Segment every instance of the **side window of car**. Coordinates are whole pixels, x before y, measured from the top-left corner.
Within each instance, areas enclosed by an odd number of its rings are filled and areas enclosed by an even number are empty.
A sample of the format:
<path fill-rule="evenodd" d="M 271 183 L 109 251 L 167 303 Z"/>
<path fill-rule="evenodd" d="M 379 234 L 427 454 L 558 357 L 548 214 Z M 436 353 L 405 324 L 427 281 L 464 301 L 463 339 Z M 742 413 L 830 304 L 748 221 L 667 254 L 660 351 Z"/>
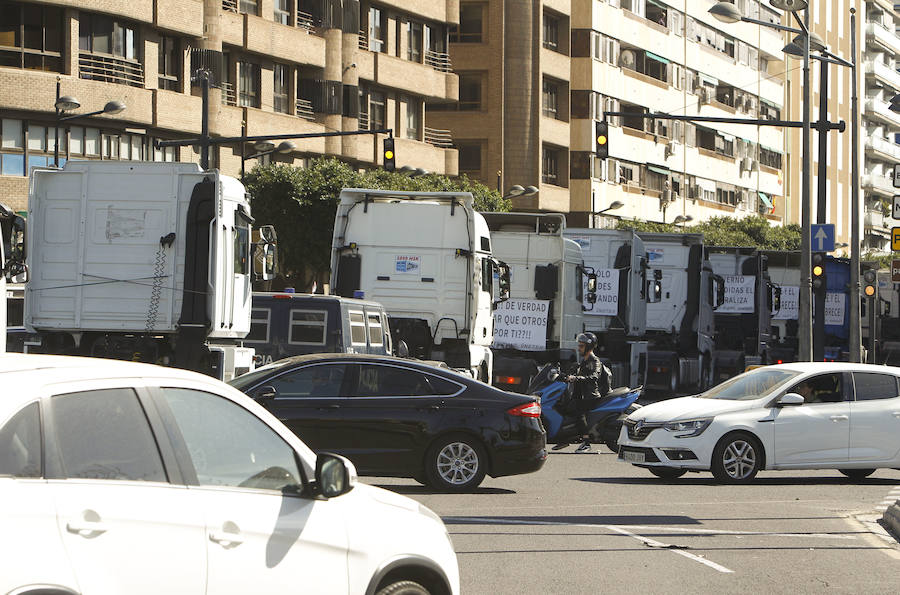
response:
<path fill-rule="evenodd" d="M 19 411 L 0 428 L 0 476 L 8 476 L 22 478 L 36 478 L 41 477 L 41 435 L 39 407 L 38 403 L 31 403 Z"/>
<path fill-rule="evenodd" d="M 419 396 L 433 394 L 424 374 L 417 371 L 395 366 L 388 366 L 364 364 L 359 366 L 359 376 L 357 389 L 353 396 L 366 397 Z"/>
<path fill-rule="evenodd" d="M 285 488 L 301 485 L 301 476 L 293 448 L 271 428 L 246 409 L 227 399 L 210 393 L 180 388 L 162 388 L 164 399 L 173 414 L 194 467 L 200 486 L 227 486 L 281 491 Z"/>
<path fill-rule="evenodd" d="M 320 364 L 306 366 L 281 375 L 263 384 L 273 386 L 276 391 L 276 398 L 302 398 L 306 397 L 319 398 L 340 396 L 346 368 L 345 364 Z"/>
<path fill-rule="evenodd" d="M 430 394 L 444 396 L 456 394 L 462 387 L 458 384 L 437 376 L 427 375 L 426 376 L 427 381 L 431 387 Z"/>
<path fill-rule="evenodd" d="M 882 374 L 854 372 L 853 376 L 857 401 L 863 401 L 887 399 L 895 398 L 899 396 L 897 377 L 889 374 Z"/>
<path fill-rule="evenodd" d="M 133 389 L 117 388 L 70 393 L 53 397 L 51 401 L 51 414 L 64 477 L 71 478 L 165 482 L 167 479 L 156 442 L 141 404 Z"/>
<path fill-rule="evenodd" d="M 845 401 L 844 383 L 843 380 L 844 376 L 841 372 L 832 374 L 825 374 L 809 378 L 795 385 L 786 392 L 791 393 L 796 393 L 803 396 L 806 404 L 825 403 L 836 403 Z"/>

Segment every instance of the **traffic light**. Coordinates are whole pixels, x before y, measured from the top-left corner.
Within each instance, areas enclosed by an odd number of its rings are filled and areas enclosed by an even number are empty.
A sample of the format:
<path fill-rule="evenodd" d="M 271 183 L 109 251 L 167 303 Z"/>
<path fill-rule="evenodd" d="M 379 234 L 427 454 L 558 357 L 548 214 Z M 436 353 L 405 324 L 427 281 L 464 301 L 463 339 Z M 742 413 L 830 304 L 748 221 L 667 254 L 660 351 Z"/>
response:
<path fill-rule="evenodd" d="M 877 276 L 874 270 L 868 269 L 863 274 L 863 278 L 864 282 L 863 286 L 864 296 L 871 298 L 875 298 L 877 291 Z"/>
<path fill-rule="evenodd" d="M 812 281 L 814 290 L 818 290 L 825 287 L 825 257 L 823 253 L 814 253 L 812 256 Z"/>
<path fill-rule="evenodd" d="M 390 171 L 395 170 L 395 162 L 394 137 L 388 137 L 383 140 L 383 166 L 385 170 Z"/>
<path fill-rule="evenodd" d="M 595 153 L 598 158 L 603 159 L 607 158 L 609 154 L 608 151 L 608 124 L 605 120 L 595 122 Z"/>

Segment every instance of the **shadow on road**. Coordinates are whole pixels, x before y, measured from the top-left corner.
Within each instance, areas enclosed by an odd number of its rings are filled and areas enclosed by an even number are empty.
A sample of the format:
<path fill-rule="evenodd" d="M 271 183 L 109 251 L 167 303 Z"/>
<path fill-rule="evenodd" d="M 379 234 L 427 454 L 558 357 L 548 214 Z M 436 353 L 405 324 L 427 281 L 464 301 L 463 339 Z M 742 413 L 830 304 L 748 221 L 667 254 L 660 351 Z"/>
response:
<path fill-rule="evenodd" d="M 701 523 L 691 517 L 679 515 L 566 515 L 564 516 L 473 516 L 447 516 L 442 518 L 446 525 L 574 525 L 595 525 L 599 526 L 610 525 L 697 525 Z"/>
<path fill-rule="evenodd" d="M 400 485 L 394 484 L 371 484 L 376 486 L 399 494 L 410 495 L 433 495 L 448 494 L 451 492 L 440 491 L 429 487 L 416 484 L 404 484 Z M 467 495 L 502 495 L 517 494 L 514 490 L 500 488 L 485 487 L 466 492 Z"/>
<path fill-rule="evenodd" d="M 704 474 L 697 476 L 686 476 L 672 480 L 665 480 L 649 475 L 645 477 L 594 477 L 572 478 L 572 480 L 585 482 L 628 485 L 672 485 L 695 486 L 715 486 L 719 485 L 733 487 L 776 486 L 805 485 L 894 485 L 898 484 L 898 479 L 882 478 L 869 478 L 859 481 L 852 481 L 842 476 L 833 478 L 811 477 L 758 477 L 748 484 L 739 486 L 718 483 L 711 475 Z"/>

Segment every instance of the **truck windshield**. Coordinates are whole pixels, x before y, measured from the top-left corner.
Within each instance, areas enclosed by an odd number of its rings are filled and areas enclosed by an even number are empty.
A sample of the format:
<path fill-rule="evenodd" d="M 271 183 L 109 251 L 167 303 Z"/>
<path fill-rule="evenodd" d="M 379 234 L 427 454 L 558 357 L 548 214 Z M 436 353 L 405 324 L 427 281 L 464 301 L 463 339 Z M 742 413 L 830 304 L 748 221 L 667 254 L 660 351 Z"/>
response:
<path fill-rule="evenodd" d="M 770 393 L 776 388 L 788 382 L 802 372 L 780 369 L 758 368 L 737 376 L 716 386 L 699 396 L 701 398 L 732 400 L 754 400 L 762 397 Z"/>

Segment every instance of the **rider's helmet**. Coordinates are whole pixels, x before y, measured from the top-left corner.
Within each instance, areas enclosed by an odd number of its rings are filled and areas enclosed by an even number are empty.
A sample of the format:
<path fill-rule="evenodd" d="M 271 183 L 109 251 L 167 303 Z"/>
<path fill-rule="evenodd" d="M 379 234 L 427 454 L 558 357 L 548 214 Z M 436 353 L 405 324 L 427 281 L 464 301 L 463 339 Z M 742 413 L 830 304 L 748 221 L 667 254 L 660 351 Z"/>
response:
<path fill-rule="evenodd" d="M 597 344 L 597 338 L 595 334 L 591 332 L 584 332 L 577 335 L 577 343 L 584 343 L 589 350 L 593 350 Z"/>

